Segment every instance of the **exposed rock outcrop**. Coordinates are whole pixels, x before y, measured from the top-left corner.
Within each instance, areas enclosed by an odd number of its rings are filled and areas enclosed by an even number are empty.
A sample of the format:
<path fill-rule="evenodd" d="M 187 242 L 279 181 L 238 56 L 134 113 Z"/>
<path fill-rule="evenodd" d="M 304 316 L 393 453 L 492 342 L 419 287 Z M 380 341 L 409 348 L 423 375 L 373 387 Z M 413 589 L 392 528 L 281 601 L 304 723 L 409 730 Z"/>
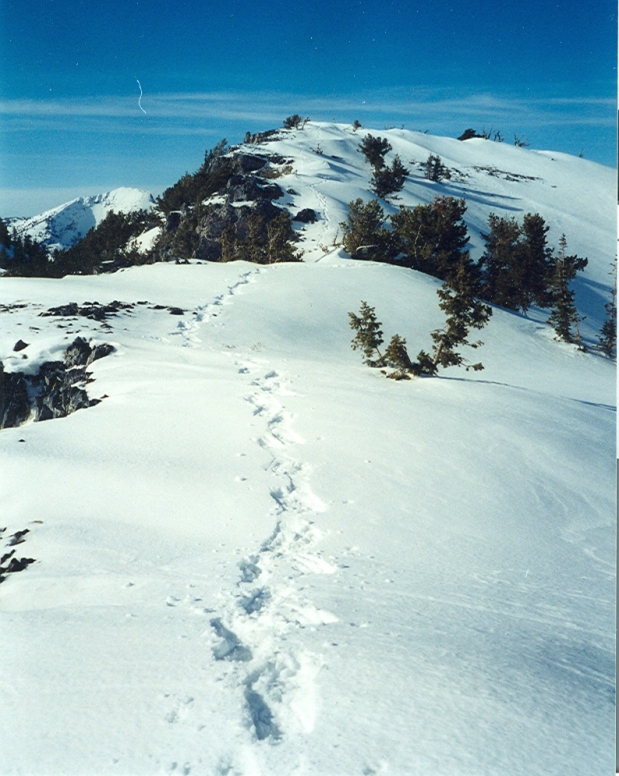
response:
<path fill-rule="evenodd" d="M 90 399 L 85 388 L 91 380 L 91 374 L 85 368 L 92 362 L 110 354 L 115 349 L 110 344 L 104 343 L 94 346 L 79 336 L 66 350 L 63 361 L 51 361 L 42 365 L 37 374 L 32 375 L 21 372 L 5 372 L 4 365 L 0 361 L 0 429 L 19 426 L 29 420 L 40 421 L 66 416 L 79 409 L 93 406 L 99 403 L 100 399 Z"/>
<path fill-rule="evenodd" d="M 266 241 L 269 224 L 281 215 L 283 208 L 275 206 L 273 201 L 284 197 L 284 190 L 272 180 L 283 173 L 278 166 L 288 162 L 284 157 L 267 152 L 263 154 L 249 153 L 238 147 L 234 147 L 224 154 L 214 153 L 194 176 L 187 176 L 183 186 L 178 189 L 176 202 L 183 202 L 178 208 L 167 213 L 165 228 L 154 248 L 156 260 L 176 261 L 194 258 L 211 261 L 230 260 L 223 243 L 245 244 L 255 238 L 262 243 Z M 258 143 L 272 135 L 263 132 L 260 137 L 250 135 L 249 142 Z M 294 240 L 294 232 L 290 229 L 288 238 Z"/>

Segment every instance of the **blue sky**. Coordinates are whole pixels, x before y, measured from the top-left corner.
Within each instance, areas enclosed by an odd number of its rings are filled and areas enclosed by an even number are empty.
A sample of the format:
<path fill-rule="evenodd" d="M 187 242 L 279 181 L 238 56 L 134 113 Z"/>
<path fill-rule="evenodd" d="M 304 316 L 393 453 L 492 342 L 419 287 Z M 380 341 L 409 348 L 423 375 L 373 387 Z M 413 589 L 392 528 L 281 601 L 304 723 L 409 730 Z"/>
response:
<path fill-rule="evenodd" d="M 216 3 L 209 0 L 107 0 L 106 4 L 79 0 L 0 0 L 0 216 L 32 214 L 76 196 L 126 185 L 158 191 L 199 166 L 205 151 L 225 136 L 229 142 L 240 142 L 245 132 L 280 126 L 283 118 L 295 111 L 316 120 L 359 121 L 369 127 L 401 126 L 455 137 L 468 127 L 499 129 L 510 142 L 515 134 L 526 136 L 532 147 L 565 151 L 614 166 L 616 154 L 616 3 L 612 0 L 550 2 L 546 0 L 451 2 L 444 0 L 226 0 Z"/>

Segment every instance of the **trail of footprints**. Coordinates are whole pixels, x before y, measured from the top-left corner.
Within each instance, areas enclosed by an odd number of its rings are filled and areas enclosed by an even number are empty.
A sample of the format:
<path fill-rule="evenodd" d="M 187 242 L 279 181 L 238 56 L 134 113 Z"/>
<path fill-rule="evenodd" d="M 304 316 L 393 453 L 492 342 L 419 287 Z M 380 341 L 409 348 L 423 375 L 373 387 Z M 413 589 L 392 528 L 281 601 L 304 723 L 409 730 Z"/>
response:
<path fill-rule="evenodd" d="M 337 622 L 337 617 L 330 612 L 317 609 L 301 592 L 297 580 L 306 573 L 334 573 L 335 567 L 321 556 L 316 547 L 322 536 L 311 518 L 326 508 L 309 486 L 309 470 L 291 456 L 291 446 L 304 441 L 292 430 L 292 418 L 278 399 L 287 393 L 281 375 L 275 371 L 269 371 L 251 381 L 252 391 L 246 398 L 256 416 L 264 419 L 265 431 L 256 441 L 269 455 L 270 461 L 266 467 L 274 479 L 270 492 L 273 501 L 272 512 L 276 521 L 273 533 L 263 542 L 258 551 L 240 561 L 237 588 L 221 614 L 210 621 L 216 641 L 213 650 L 214 659 L 234 663 L 234 684 L 242 690 L 247 722 L 258 739 L 276 743 L 282 738 L 292 716 L 306 732 L 313 728 L 315 713 L 314 679 L 321 667 L 320 659 L 314 654 L 288 647 L 288 636 L 296 629 Z M 258 365 L 251 362 L 237 364 L 241 373 L 250 375 L 258 370 Z"/>
<path fill-rule="evenodd" d="M 201 610 L 213 614 L 210 620 L 213 659 L 229 665 L 228 681 L 232 691 L 238 693 L 244 708 L 244 721 L 256 740 L 275 744 L 282 739 L 293 719 L 301 730 L 309 731 L 313 728 L 316 710 L 314 680 L 321 668 L 320 658 L 306 650 L 289 647 L 289 638 L 296 630 L 337 622 L 337 617 L 330 612 L 318 609 L 302 594 L 298 580 L 305 574 L 335 573 L 336 568 L 316 549 L 322 535 L 312 519 L 326 507 L 310 488 L 310 469 L 293 458 L 293 446 L 305 441 L 292 428 L 293 419 L 280 400 L 291 393 L 286 389 L 283 377 L 276 370 L 265 371 L 256 360 L 248 360 L 236 363 L 238 374 L 250 380 L 250 392 L 245 397 L 255 417 L 264 423 L 263 432 L 255 441 L 268 454 L 269 460 L 265 468 L 272 478 L 270 490 L 275 528 L 254 554 L 239 562 L 239 577 L 236 588 L 224 600 L 220 611 Z M 200 342 L 200 325 L 217 316 L 222 307 L 231 303 L 234 295 L 246 284 L 255 282 L 264 269 L 258 268 L 243 273 L 236 282 L 211 302 L 194 308 L 192 320 L 180 320 L 174 333 L 182 337 L 184 347 L 196 347 Z M 177 707 L 165 718 L 169 722 L 177 721 L 180 711 Z M 167 604 L 174 607 L 177 598 Z"/>
<path fill-rule="evenodd" d="M 244 272 L 235 283 L 229 285 L 225 292 L 216 296 L 212 302 L 199 305 L 193 310 L 191 319 L 179 321 L 173 335 L 182 336 L 184 347 L 194 347 L 201 342 L 198 332 L 202 323 L 208 322 L 213 318 L 217 317 L 222 307 L 231 304 L 232 298 L 242 287 L 250 283 L 256 282 L 257 276 L 262 273 L 261 267 Z"/>

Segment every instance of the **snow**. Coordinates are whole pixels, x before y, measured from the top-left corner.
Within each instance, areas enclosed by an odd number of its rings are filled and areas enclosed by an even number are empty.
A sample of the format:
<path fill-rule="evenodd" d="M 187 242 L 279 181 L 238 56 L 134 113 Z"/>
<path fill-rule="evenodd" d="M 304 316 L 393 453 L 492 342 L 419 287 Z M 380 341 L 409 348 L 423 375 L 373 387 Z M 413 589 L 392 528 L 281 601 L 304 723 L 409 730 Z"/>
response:
<path fill-rule="evenodd" d="M 150 210 L 154 204 L 154 199 L 149 192 L 133 188 L 121 187 L 107 193 L 77 198 L 41 214 L 26 218 L 17 218 L 5 219 L 10 229 L 15 228 L 19 236 L 29 235 L 32 239 L 45 245 L 51 250 L 66 249 L 82 238 L 92 228 L 97 226 L 109 212 L 128 213 L 138 210 Z"/>
<path fill-rule="evenodd" d="M 273 776 L 400 774 L 518 776 L 614 772 L 615 455 L 615 368 L 609 360 L 555 341 L 539 310 L 528 318 L 496 309 L 473 359 L 484 361 L 485 371 L 444 370 L 439 378 L 395 382 L 364 366 L 351 347 L 347 311 L 358 311 L 362 298 L 374 306 L 387 337 L 398 331 L 414 353 L 431 345 L 429 332 L 442 323 L 434 279 L 399 267 L 352 260 L 316 248 L 313 263 L 258 266 L 247 263 L 150 265 L 99 276 L 46 279 L 1 278 L 0 301 L 1 308 L 0 357 L 10 370 L 40 363 L 79 335 L 115 345 L 115 353 L 93 363 L 89 395 L 104 401 L 72 416 L 0 431 L 2 551 L 15 531 L 30 529 L 16 553 L 37 561 L 0 585 L 3 627 L 0 773 L 28 774 L 233 774 Z M 604 203 L 606 171 L 573 159 L 469 140 L 453 148 L 478 162 L 558 181 L 553 207 L 574 250 L 590 256 L 590 278 L 603 278 L 615 238 L 601 207 L 581 234 L 560 184 L 592 170 Z M 339 127 L 316 126 L 322 148 L 343 157 L 341 181 L 319 177 L 331 163 L 312 152 L 311 125 L 274 143 L 308 145 L 306 166 L 296 162 L 295 203 L 320 210 L 322 217 L 303 234 L 328 245 L 360 176 L 359 136 Z M 136 306 L 102 322 L 38 316 L 54 305 L 118 299 Z M 424 142 L 440 148 L 444 140 L 418 135 L 421 161 Z M 481 172 L 477 186 L 498 187 L 496 178 Z M 30 344 L 20 353 L 12 351 L 19 337 Z M 523 213 L 538 209 L 521 195 Z"/>

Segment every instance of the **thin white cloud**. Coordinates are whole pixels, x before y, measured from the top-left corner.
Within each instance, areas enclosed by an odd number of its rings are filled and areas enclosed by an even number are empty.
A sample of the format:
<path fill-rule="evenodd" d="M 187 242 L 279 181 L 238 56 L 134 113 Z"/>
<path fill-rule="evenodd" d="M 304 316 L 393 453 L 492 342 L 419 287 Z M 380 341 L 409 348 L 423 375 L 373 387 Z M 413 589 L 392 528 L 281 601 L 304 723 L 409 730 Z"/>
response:
<path fill-rule="evenodd" d="M 101 120 L 90 128 L 86 125 L 80 127 L 86 131 L 101 131 L 101 121 L 122 119 L 130 123 L 114 125 L 114 132 L 135 132 L 131 119 L 139 122 L 139 131 L 178 134 L 181 130 L 179 122 L 197 120 L 262 123 L 279 122 L 290 111 L 301 111 L 318 119 L 329 117 L 345 122 L 353 112 L 357 116 L 381 116 L 417 122 L 431 121 L 433 126 L 461 117 L 472 121 L 522 119 L 532 126 L 558 123 L 606 125 L 614 114 L 614 103 L 612 99 L 589 97 L 530 99 L 485 93 L 457 95 L 421 89 L 417 90 L 377 90 L 372 92 L 330 97 L 311 95 L 297 95 L 275 92 L 205 92 L 144 94 L 143 105 L 148 109 L 148 117 L 141 113 L 135 97 L 115 97 L 36 100 L 0 100 L 0 114 L 5 117 L 5 131 L 51 128 L 45 121 L 61 122 L 94 119 Z M 70 130 L 80 129 L 79 125 L 70 124 Z M 190 126 L 184 129 L 191 135 Z"/>

